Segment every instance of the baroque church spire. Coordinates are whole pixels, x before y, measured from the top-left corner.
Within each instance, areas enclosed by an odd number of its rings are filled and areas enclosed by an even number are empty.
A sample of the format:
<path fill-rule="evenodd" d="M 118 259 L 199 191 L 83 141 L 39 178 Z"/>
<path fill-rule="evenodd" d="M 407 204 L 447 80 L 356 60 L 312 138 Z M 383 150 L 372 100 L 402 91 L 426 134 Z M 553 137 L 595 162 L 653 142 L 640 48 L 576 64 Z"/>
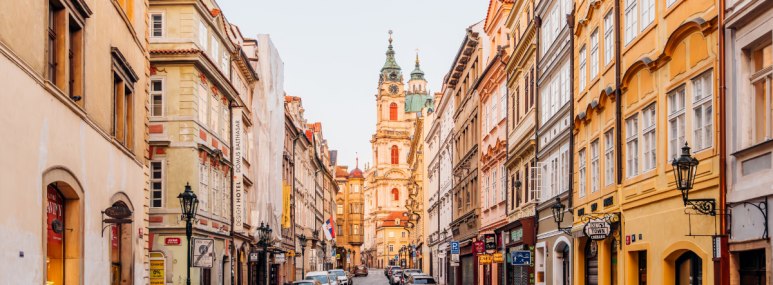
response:
<path fill-rule="evenodd" d="M 397 63 L 394 56 L 395 54 L 392 43 L 392 30 L 389 30 L 389 43 L 388 48 L 386 52 L 386 59 L 384 65 L 381 70 L 381 74 L 382 78 L 391 81 L 398 81 L 402 80 L 402 75 L 400 66 Z"/>
<path fill-rule="evenodd" d="M 420 69 L 420 62 L 419 58 L 418 49 L 417 48 L 416 57 L 415 68 L 411 73 L 411 80 L 425 80 L 424 76 L 424 72 Z"/>

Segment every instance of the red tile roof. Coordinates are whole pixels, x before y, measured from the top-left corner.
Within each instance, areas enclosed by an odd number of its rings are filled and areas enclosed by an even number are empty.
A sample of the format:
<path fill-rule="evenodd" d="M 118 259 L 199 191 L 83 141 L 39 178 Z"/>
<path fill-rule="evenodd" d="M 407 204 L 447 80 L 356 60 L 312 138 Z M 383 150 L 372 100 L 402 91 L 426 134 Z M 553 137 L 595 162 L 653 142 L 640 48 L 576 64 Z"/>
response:
<path fill-rule="evenodd" d="M 382 227 L 404 227 L 406 222 L 408 222 L 409 218 L 407 212 L 391 212 L 388 216 L 382 219 L 383 223 L 382 222 Z M 399 224 L 396 223 L 399 218 Z"/>

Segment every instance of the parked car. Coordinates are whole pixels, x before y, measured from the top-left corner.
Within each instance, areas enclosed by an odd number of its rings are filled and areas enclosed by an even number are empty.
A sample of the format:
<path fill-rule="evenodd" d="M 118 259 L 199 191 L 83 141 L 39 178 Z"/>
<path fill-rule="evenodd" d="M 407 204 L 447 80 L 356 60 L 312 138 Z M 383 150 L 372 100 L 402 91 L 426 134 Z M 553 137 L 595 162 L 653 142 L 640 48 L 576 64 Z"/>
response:
<path fill-rule="evenodd" d="M 400 282 L 399 284 L 403 285 L 406 284 L 408 277 L 415 274 L 424 275 L 421 271 L 420 269 L 404 269 L 402 272 Z"/>
<path fill-rule="evenodd" d="M 385 270 L 385 277 L 386 275 L 388 279 L 390 278 L 393 270 L 397 269 L 401 269 L 401 267 L 399 266 L 388 266 Z"/>
<path fill-rule="evenodd" d="M 409 276 L 407 281 L 406 282 L 407 285 L 426 284 L 437 284 L 436 280 L 431 276 L 426 275 L 422 274 L 414 274 Z"/>
<path fill-rule="evenodd" d="M 389 279 L 389 284 L 392 285 L 396 285 L 400 284 L 400 282 L 402 275 L 402 269 L 398 268 L 392 270 L 390 275 L 388 279 Z"/>
<path fill-rule="evenodd" d="M 314 280 L 318 281 L 323 285 L 339 285 L 336 280 L 334 275 L 330 275 L 328 272 L 324 271 L 312 271 L 314 272 L 310 272 L 306 273 L 306 275 L 304 279 L 309 280 Z"/>
<path fill-rule="evenodd" d="M 333 270 L 328 270 L 328 273 L 333 275 L 336 276 L 336 281 L 337 281 L 339 285 L 351 285 L 350 279 L 346 272 L 344 270 L 340 269 L 331 269 Z"/>
<path fill-rule="evenodd" d="M 355 267 L 354 271 L 354 275 L 355 277 L 360 276 L 368 276 L 368 268 L 364 265 L 359 265 Z"/>
<path fill-rule="evenodd" d="M 299 280 L 301 281 L 296 281 L 291 284 L 295 285 L 321 285 L 323 284 L 319 281 L 315 280 Z"/>

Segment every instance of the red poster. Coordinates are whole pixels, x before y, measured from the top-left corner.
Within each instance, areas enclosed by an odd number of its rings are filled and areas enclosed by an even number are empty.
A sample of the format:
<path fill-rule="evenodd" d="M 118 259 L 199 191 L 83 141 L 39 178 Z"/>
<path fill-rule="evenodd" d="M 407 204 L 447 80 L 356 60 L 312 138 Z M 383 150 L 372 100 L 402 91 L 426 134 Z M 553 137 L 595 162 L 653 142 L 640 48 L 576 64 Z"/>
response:
<path fill-rule="evenodd" d="M 47 188 L 47 239 L 49 246 L 54 245 L 60 245 L 62 244 L 64 229 L 64 196 L 56 189 L 50 185 Z"/>
<path fill-rule="evenodd" d="M 474 254 L 483 254 L 485 251 L 485 244 L 483 241 L 479 240 L 473 243 L 473 248 Z"/>

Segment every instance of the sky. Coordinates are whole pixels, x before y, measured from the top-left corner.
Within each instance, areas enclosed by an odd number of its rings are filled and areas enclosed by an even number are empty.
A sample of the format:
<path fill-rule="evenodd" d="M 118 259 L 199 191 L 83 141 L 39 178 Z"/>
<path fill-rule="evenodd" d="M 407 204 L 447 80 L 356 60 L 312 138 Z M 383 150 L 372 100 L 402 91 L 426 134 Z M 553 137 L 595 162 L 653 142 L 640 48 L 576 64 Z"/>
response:
<path fill-rule="evenodd" d="M 372 160 L 370 140 L 375 131 L 376 117 L 375 97 L 380 69 L 384 63 L 389 30 L 393 31 L 394 46 L 397 61 L 407 79 L 414 66 L 417 49 L 431 92 L 440 91 L 443 78 L 448 71 L 461 43 L 467 27 L 484 19 L 489 0 L 329 0 L 325 1 L 299 0 L 216 0 L 228 21 L 237 25 L 244 36 L 253 38 L 258 34 L 269 34 L 285 65 L 285 89 L 288 95 L 301 96 L 307 122 L 322 122 L 322 132 L 330 148 L 338 151 L 338 165 L 348 165 L 350 170 L 354 168 L 356 155 L 359 154 L 359 165 L 361 169 Z"/>

